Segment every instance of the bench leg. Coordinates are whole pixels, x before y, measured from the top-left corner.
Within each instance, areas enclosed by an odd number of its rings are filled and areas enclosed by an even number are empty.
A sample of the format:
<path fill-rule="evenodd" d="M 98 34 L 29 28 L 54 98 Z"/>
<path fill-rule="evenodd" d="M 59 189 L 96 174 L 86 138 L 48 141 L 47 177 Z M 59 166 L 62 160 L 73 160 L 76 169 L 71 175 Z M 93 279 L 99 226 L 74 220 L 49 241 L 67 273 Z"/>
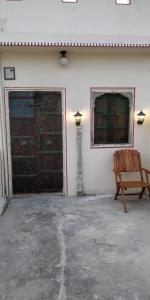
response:
<path fill-rule="evenodd" d="M 127 205 L 124 192 L 124 188 L 122 187 L 121 187 L 121 191 L 122 199 L 124 207 L 124 212 L 127 213 L 128 212 L 127 207 Z"/>
<path fill-rule="evenodd" d="M 143 187 L 139 196 L 139 199 L 141 199 L 145 191 L 145 187 Z"/>
<path fill-rule="evenodd" d="M 116 192 L 114 200 L 115 199 L 116 200 L 120 190 L 120 187 L 117 187 L 117 191 Z"/>

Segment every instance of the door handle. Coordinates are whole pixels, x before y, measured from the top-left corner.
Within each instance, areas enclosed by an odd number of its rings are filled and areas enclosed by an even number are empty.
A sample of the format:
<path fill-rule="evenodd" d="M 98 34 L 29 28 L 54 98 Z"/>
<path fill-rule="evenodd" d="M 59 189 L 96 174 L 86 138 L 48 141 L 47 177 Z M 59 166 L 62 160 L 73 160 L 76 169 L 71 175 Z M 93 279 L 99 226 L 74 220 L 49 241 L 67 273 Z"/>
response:
<path fill-rule="evenodd" d="M 28 149 L 29 145 L 28 141 L 24 140 L 23 141 L 22 140 L 20 144 L 22 149 L 24 151 L 26 151 Z"/>
<path fill-rule="evenodd" d="M 40 135 L 41 134 L 44 132 L 44 128 L 39 128 Z"/>

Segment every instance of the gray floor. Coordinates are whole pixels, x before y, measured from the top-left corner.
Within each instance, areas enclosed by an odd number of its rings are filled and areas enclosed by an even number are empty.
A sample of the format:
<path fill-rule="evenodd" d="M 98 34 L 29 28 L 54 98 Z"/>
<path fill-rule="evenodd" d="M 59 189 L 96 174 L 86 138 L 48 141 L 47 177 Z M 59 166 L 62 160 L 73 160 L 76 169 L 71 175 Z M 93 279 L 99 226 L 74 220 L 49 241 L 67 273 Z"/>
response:
<path fill-rule="evenodd" d="M 107 195 L 87 196 L 79 198 L 72 197 L 68 198 L 55 196 L 43 195 L 38 196 L 17 198 L 12 200 L 4 215 L 0 219 L 0 300 L 106 300 L 150 300 L 150 201 L 148 197 L 142 200 L 136 199 L 129 202 L 129 211 L 126 215 L 123 211 L 123 207 L 121 201 L 114 201 L 112 195 Z"/>

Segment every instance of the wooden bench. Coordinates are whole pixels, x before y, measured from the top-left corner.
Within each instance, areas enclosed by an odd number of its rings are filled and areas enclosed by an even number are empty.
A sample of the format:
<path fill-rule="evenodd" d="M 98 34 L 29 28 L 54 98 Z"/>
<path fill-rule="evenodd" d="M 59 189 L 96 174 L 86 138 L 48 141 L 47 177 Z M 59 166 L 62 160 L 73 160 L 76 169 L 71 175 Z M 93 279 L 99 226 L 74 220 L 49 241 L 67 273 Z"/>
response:
<path fill-rule="evenodd" d="M 150 197 L 150 179 L 149 181 L 150 170 L 143 168 L 141 164 L 141 160 L 140 153 L 136 150 L 128 149 L 124 149 L 126 150 L 120 150 L 116 151 L 113 155 L 114 163 L 114 168 L 113 170 L 115 174 L 116 188 L 115 201 L 117 198 L 119 194 L 120 196 L 121 194 L 124 207 L 124 211 L 127 212 L 127 203 L 125 197 L 127 195 L 139 195 L 139 198 L 143 198 L 142 197 L 147 187 L 149 194 Z M 140 191 L 139 192 L 125 193 L 127 189 L 140 189 Z M 133 178 L 131 178 L 132 176 L 133 174 Z M 137 178 L 138 176 L 138 179 L 134 179 Z"/>

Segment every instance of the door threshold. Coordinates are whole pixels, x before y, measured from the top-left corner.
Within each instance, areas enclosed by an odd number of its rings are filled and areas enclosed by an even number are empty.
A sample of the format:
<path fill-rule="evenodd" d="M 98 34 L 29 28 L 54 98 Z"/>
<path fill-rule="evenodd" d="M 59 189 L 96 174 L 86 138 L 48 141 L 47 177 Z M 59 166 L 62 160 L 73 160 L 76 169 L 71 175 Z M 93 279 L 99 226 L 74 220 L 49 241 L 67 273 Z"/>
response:
<path fill-rule="evenodd" d="M 12 199 L 17 198 L 23 198 L 30 197 L 34 197 L 38 196 L 36 197 L 41 196 L 65 196 L 64 193 L 58 192 L 54 193 L 55 192 L 51 193 L 29 193 L 17 194 L 13 194 L 11 198 L 14 198 Z"/>

